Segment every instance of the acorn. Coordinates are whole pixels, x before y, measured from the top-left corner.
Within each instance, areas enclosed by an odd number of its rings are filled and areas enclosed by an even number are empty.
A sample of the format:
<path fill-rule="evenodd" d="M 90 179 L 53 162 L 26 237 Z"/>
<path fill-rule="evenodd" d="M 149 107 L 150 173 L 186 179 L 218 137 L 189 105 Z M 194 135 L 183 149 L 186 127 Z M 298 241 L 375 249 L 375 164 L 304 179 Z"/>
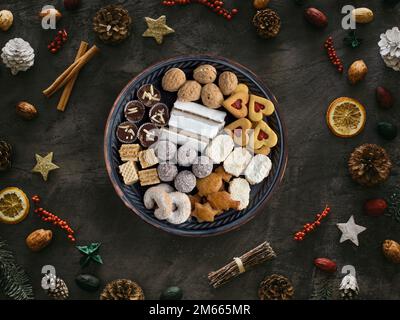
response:
<path fill-rule="evenodd" d="M 383 108 L 384 109 L 388 109 L 394 106 L 394 99 L 392 94 L 389 90 L 384 87 L 380 86 L 379 85 L 376 89 L 376 99 L 378 103 L 379 107 Z"/>
<path fill-rule="evenodd" d="M 377 125 L 377 131 L 379 135 L 383 138 L 387 140 L 393 140 L 397 135 L 397 126 L 391 123 L 387 122 L 379 122 Z"/>
<path fill-rule="evenodd" d="M 383 199 L 377 198 L 378 199 L 373 199 L 367 200 L 364 204 L 364 212 L 366 215 L 373 216 L 380 216 L 384 214 L 388 206 L 387 202 Z"/>

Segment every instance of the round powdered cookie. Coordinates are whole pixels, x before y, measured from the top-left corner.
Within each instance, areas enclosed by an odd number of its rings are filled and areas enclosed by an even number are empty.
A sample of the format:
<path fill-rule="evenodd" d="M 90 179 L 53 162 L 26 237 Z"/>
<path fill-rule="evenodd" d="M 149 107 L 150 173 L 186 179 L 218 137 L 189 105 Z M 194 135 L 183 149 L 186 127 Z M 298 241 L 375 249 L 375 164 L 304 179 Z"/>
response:
<path fill-rule="evenodd" d="M 195 188 L 196 184 L 196 178 L 193 173 L 187 170 L 186 170 L 179 172 L 174 181 L 174 185 L 176 189 L 177 190 L 184 193 L 188 193 L 192 191 Z"/>
<path fill-rule="evenodd" d="M 209 157 L 205 156 L 200 156 L 193 165 L 192 167 L 192 171 L 197 178 L 202 178 L 206 177 L 210 175 L 213 169 L 213 162 Z"/>
<path fill-rule="evenodd" d="M 158 142 L 155 147 L 155 150 L 157 158 L 161 161 L 168 161 L 174 159 L 175 155 L 176 155 L 177 149 L 176 145 L 170 141 L 166 140 L 164 140 Z"/>
<path fill-rule="evenodd" d="M 178 173 L 178 169 L 177 169 L 176 165 L 168 163 L 162 163 L 158 165 L 157 169 L 158 175 L 160 180 L 164 182 L 169 182 L 173 181 Z"/>
<path fill-rule="evenodd" d="M 212 159 L 215 164 L 218 164 L 224 161 L 232 151 L 234 147 L 234 142 L 231 136 L 225 134 L 221 134 L 223 135 L 216 136 L 211 142 L 208 146 L 205 152 L 207 156 L 211 159 Z"/>
<path fill-rule="evenodd" d="M 178 149 L 177 157 L 178 165 L 187 167 L 191 165 L 197 160 L 198 152 L 194 149 L 192 148 L 190 144 L 185 144 Z"/>

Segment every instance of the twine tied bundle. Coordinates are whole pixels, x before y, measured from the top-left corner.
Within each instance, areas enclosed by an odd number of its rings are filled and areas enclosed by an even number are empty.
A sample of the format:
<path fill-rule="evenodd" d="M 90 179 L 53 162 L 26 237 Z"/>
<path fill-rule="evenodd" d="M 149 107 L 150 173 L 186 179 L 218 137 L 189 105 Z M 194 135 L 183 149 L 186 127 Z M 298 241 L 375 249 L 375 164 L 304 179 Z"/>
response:
<path fill-rule="evenodd" d="M 276 255 L 274 251 L 268 242 L 264 242 L 258 246 L 239 257 L 235 257 L 232 261 L 223 267 L 216 271 L 211 272 L 208 274 L 208 278 L 211 285 L 216 288 L 226 283 L 230 280 L 245 272 L 251 268 L 266 261 L 270 260 L 276 257 Z"/>

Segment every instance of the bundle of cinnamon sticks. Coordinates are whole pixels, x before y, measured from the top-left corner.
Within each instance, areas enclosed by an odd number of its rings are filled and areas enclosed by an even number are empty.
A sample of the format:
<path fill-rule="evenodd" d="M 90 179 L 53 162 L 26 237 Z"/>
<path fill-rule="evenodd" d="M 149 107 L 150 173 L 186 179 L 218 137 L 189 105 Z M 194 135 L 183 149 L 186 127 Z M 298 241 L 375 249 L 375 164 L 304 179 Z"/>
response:
<path fill-rule="evenodd" d="M 78 76 L 80 71 L 93 57 L 99 50 L 94 44 L 88 51 L 88 43 L 82 41 L 79 48 L 74 62 L 47 88 L 42 92 L 46 97 L 50 97 L 60 89 L 64 87 L 64 89 L 58 104 L 57 109 L 60 111 L 64 111 L 66 107 L 72 92 L 73 88 Z"/>

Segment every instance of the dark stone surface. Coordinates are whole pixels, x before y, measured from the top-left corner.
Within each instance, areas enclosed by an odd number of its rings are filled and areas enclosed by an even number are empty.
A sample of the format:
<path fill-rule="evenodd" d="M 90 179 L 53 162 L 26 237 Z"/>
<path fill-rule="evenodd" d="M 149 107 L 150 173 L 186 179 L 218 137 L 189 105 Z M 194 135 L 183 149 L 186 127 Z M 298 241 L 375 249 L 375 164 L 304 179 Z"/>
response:
<path fill-rule="evenodd" d="M 315 257 L 325 256 L 336 260 L 339 268 L 350 263 L 356 267 L 362 298 L 381 299 L 400 299 L 400 268 L 385 261 L 380 249 L 383 239 L 399 240 L 400 226 L 387 217 L 375 218 L 363 216 L 361 205 L 366 198 L 386 195 L 397 182 L 399 157 L 398 141 L 387 142 L 380 139 L 375 130 L 377 121 L 389 120 L 395 122 L 399 121 L 398 104 L 390 111 L 378 110 L 374 98 L 375 86 L 382 85 L 391 88 L 399 102 L 399 74 L 385 67 L 380 57 L 377 44 L 380 33 L 399 23 L 399 6 L 393 8 L 382 5 L 382 1 L 363 1 L 375 12 L 376 18 L 373 23 L 359 27 L 359 35 L 364 38 L 363 46 L 354 50 L 343 47 L 341 40 L 346 32 L 340 28 L 340 8 L 350 1 L 305 1 L 324 10 L 329 15 L 329 26 L 323 31 L 313 29 L 302 18 L 302 8 L 289 1 L 272 1 L 271 7 L 279 12 L 282 18 L 282 31 L 277 39 L 263 40 L 257 37 L 250 22 L 254 12 L 249 1 L 237 1 L 240 14 L 230 23 L 197 5 L 181 8 L 166 8 L 159 5 L 160 1 L 119 1 L 126 5 L 134 19 L 132 36 L 120 46 L 109 47 L 97 42 L 91 28 L 91 18 L 99 7 L 113 1 L 86 1 L 78 12 L 65 12 L 60 24 L 69 30 L 69 42 L 57 55 L 49 54 L 46 46 L 53 32 L 42 30 L 37 16 L 42 4 L 35 2 L 5 0 L 0 7 L 11 9 L 15 17 L 14 27 L 7 32 L 0 32 L 0 46 L 13 37 L 21 37 L 30 42 L 38 54 L 34 68 L 15 77 L 2 65 L 0 69 L 0 136 L 14 145 L 15 153 L 12 171 L 0 174 L 0 188 L 18 185 L 30 195 L 37 193 L 42 196 L 44 206 L 67 219 L 76 230 L 81 245 L 97 240 L 103 243 L 101 252 L 105 265 L 89 267 L 85 272 L 93 272 L 105 282 L 118 278 L 129 278 L 137 281 L 144 289 L 147 298 L 157 299 L 161 291 L 171 285 L 181 286 L 187 299 L 256 299 L 258 285 L 264 276 L 276 272 L 288 275 L 296 289 L 295 298 L 306 299 L 311 295 L 314 270 L 312 262 Z M 203 239 L 175 237 L 149 226 L 129 211 L 115 193 L 106 173 L 103 157 L 103 131 L 108 113 L 118 93 L 131 78 L 152 63 L 172 56 L 192 53 L 213 53 L 233 59 L 257 72 L 277 96 L 288 130 L 289 163 L 283 183 L 259 216 L 239 230 L 220 236 Z M 25 245 L 25 238 L 32 230 L 49 227 L 32 213 L 19 225 L 0 225 L 0 235 L 8 241 L 18 260 L 31 275 L 37 299 L 46 297 L 40 286 L 41 267 L 46 264 L 54 264 L 58 273 L 69 284 L 72 299 L 97 299 L 100 293 L 86 293 L 76 286 L 73 279 L 80 271 L 78 251 L 67 242 L 63 234 L 56 230 L 53 244 L 41 253 L 31 253 Z M 379 143 L 388 149 L 395 166 L 390 180 L 380 188 L 367 189 L 355 185 L 349 177 L 346 165 L 348 155 L 354 147 L 365 142 Z M 73 59 L 81 39 L 98 44 L 102 51 L 81 73 L 66 113 L 56 111 L 57 97 L 47 100 L 41 93 Z M 334 137 L 326 127 L 324 116 L 327 106 L 335 98 L 344 94 L 363 101 L 367 109 L 368 118 L 365 130 L 356 138 L 345 140 Z M 218 290 L 211 289 L 207 281 L 207 274 L 265 240 L 269 240 L 278 254 L 277 259 L 256 268 Z M 329 63 L 322 46 L 328 34 L 333 36 L 346 66 L 356 59 L 363 58 L 370 69 L 365 81 L 353 87 L 347 83 L 345 75 L 339 75 Z M 146 27 L 143 20 L 145 16 L 157 17 L 162 14 L 167 14 L 169 24 L 177 32 L 166 38 L 162 46 L 140 36 Z M 332 207 L 332 214 L 315 233 L 300 244 L 292 240 L 293 233 L 327 204 Z M 346 221 L 352 213 L 356 222 L 369 228 L 359 236 L 360 247 L 347 242 L 339 245 L 340 233 L 334 224 Z M 35 163 L 34 153 L 44 154 L 54 150 L 55 161 L 62 169 L 51 172 L 48 183 L 30 172 Z M 40 117 L 27 123 L 16 116 L 14 106 L 20 100 L 26 100 L 39 107 Z M 337 274 L 337 285 L 341 276 Z"/>

